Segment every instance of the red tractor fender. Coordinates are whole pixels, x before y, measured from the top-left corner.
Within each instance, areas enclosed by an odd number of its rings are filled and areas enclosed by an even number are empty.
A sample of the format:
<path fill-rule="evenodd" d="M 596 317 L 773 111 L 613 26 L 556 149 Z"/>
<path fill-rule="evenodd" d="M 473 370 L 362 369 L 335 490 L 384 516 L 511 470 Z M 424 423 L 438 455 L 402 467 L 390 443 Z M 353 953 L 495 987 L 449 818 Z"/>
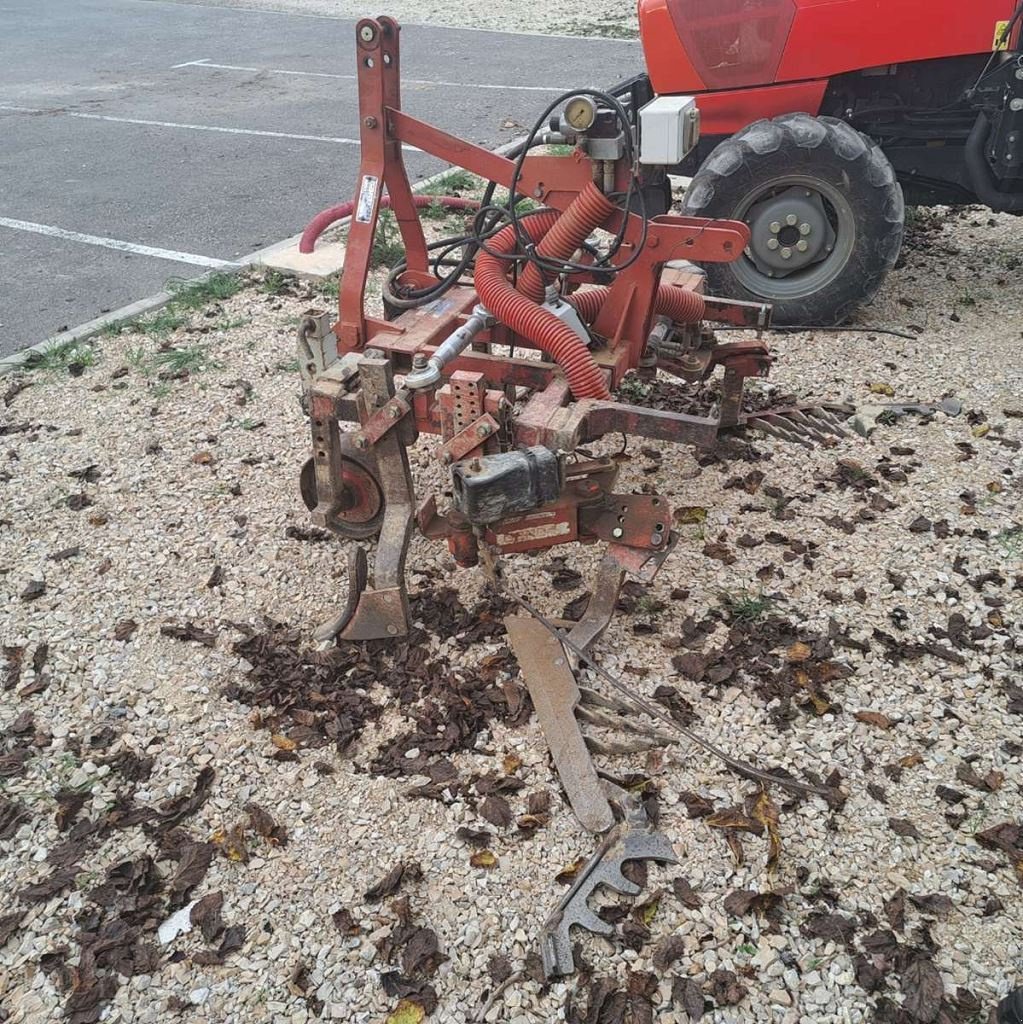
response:
<path fill-rule="evenodd" d="M 989 52 L 1002 25 L 1011 18 L 1016 0 L 933 0 L 926 4 L 916 0 L 733 0 L 638 0 L 640 30 L 648 74 L 656 95 L 696 94 L 702 117 L 702 132 L 707 135 L 730 134 L 756 119 L 788 112 L 818 113 L 827 83 L 835 75 L 907 62 Z"/>
<path fill-rule="evenodd" d="M 748 89 L 704 93 L 697 97 L 700 114 L 701 134 L 708 137 L 734 134 L 756 120 L 796 112 L 814 115 L 819 113 L 828 83 L 827 78 L 813 81 L 791 83 Z"/>

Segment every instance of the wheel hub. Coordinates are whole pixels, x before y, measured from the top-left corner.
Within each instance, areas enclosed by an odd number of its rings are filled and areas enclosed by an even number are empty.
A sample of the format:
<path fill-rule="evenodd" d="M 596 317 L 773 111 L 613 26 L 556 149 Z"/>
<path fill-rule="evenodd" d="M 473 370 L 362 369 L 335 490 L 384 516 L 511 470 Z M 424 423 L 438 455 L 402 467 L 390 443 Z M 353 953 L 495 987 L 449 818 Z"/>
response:
<path fill-rule="evenodd" d="M 751 233 L 751 239 L 747 254 L 760 272 L 772 277 L 784 277 L 824 259 L 834 249 L 835 233 L 828 218 L 821 196 L 812 190 L 799 186 L 795 186 L 756 203 L 748 211 L 747 218 Z"/>
<path fill-rule="evenodd" d="M 343 485 L 339 502 L 332 515 L 328 524 L 334 532 L 351 539 L 364 539 L 374 536 L 379 532 L 383 510 L 383 495 L 378 481 L 371 469 L 345 451 L 341 459 L 341 476 Z M 304 503 L 311 511 L 318 506 L 314 462 L 310 459 L 303 465 L 300 477 L 300 489 Z M 344 448 L 349 447 L 342 442 Z"/>

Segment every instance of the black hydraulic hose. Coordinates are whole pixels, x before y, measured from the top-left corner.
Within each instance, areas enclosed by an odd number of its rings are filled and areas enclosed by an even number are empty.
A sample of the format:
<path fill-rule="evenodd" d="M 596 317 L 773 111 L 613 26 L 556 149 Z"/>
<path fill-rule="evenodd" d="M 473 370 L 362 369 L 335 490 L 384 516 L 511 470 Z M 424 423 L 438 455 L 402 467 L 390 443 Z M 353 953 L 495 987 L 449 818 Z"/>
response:
<path fill-rule="evenodd" d="M 980 112 L 967 140 L 964 152 L 964 158 L 971 185 L 979 200 L 996 212 L 1023 213 L 1023 193 L 1006 193 L 998 189 L 984 152 L 991 126 L 984 111 Z"/>

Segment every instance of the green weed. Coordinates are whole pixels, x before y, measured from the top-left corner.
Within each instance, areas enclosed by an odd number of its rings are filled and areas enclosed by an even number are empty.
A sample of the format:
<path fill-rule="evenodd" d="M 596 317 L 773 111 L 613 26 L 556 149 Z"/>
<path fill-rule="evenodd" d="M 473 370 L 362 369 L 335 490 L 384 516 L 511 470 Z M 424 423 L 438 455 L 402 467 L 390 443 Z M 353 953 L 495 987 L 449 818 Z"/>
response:
<path fill-rule="evenodd" d="M 270 269 L 264 275 L 260 283 L 259 287 L 261 291 L 267 294 L 277 296 L 286 293 L 292 282 L 292 278 L 275 269 Z"/>
<path fill-rule="evenodd" d="M 26 370 L 39 369 L 50 372 L 67 371 L 75 376 L 86 367 L 94 365 L 98 359 L 95 350 L 87 341 L 73 340 L 53 345 L 31 353 L 24 365 Z"/>
<path fill-rule="evenodd" d="M 182 374 L 193 374 L 208 369 L 218 368 L 219 364 L 214 361 L 205 347 L 197 345 L 178 348 L 169 348 L 156 352 L 152 358 L 152 365 L 163 374 L 170 376 Z"/>
<path fill-rule="evenodd" d="M 436 181 L 431 191 L 446 195 L 452 195 L 471 190 L 478 186 L 479 180 L 475 175 L 465 169 L 453 168 Z"/>
<path fill-rule="evenodd" d="M 171 303 L 175 308 L 192 310 L 199 309 L 213 302 L 223 301 L 234 296 L 245 287 L 245 283 L 239 275 L 231 273 L 215 273 L 197 280 L 171 279 L 166 286 L 173 296 Z"/>
<path fill-rule="evenodd" d="M 722 592 L 718 595 L 720 602 L 729 615 L 732 621 L 743 622 L 753 622 L 762 617 L 773 606 L 774 600 L 762 593 L 754 594 L 748 591 L 741 591 L 734 593 Z"/>

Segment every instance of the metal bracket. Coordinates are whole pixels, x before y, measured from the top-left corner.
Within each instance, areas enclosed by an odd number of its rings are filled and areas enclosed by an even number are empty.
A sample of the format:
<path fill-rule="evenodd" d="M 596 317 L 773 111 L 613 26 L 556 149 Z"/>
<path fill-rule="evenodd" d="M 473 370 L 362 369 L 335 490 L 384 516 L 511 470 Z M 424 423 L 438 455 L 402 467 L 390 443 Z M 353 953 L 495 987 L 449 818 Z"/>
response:
<path fill-rule="evenodd" d="M 297 329 L 296 344 L 297 358 L 301 377 L 307 383 L 326 370 L 338 359 L 336 338 L 332 330 L 330 313 L 316 309 L 309 309 L 303 316 Z"/>
<path fill-rule="evenodd" d="M 442 463 L 447 464 L 461 460 L 499 432 L 500 425 L 495 418 L 488 413 L 484 413 L 446 442 L 436 447 L 435 454 Z"/>

